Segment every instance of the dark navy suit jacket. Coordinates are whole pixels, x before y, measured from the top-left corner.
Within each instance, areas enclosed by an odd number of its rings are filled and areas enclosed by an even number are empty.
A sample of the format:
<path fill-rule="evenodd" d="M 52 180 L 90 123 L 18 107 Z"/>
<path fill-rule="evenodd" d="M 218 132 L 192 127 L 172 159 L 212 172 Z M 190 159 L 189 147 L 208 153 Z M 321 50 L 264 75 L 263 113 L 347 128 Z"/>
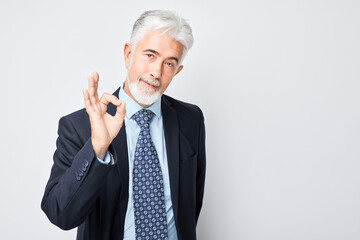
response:
<path fill-rule="evenodd" d="M 42 201 L 41 207 L 51 222 L 62 229 L 66 230 L 78 227 L 77 239 L 95 240 L 118 239 L 123 240 L 124 225 L 128 199 L 129 171 L 125 126 L 121 128 L 120 132 L 110 145 L 109 150 L 114 155 L 115 165 L 102 165 L 97 159 L 91 144 L 91 133 L 89 119 L 84 108 L 60 119 L 58 131 L 57 148 L 53 156 L 54 161 Z M 170 181 L 171 196 L 173 207 L 175 223 L 179 240 L 189 240 L 196 239 L 196 226 L 202 204 L 205 176 L 205 134 L 203 114 L 197 106 L 179 101 L 163 94 L 161 104 L 168 162 Z M 116 107 L 109 103 L 107 111 L 113 116 L 116 111 Z M 119 88 L 113 95 L 118 96 Z"/>

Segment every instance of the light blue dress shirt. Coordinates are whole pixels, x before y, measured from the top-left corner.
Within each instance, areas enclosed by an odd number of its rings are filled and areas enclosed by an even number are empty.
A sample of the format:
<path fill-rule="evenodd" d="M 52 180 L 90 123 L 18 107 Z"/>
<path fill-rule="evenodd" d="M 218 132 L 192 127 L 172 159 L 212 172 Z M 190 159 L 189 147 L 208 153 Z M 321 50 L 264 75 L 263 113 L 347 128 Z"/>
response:
<path fill-rule="evenodd" d="M 143 108 L 124 92 L 126 91 L 121 88 L 118 96 L 120 100 L 126 102 L 126 115 L 124 121 L 126 133 L 129 164 L 129 196 L 125 220 L 124 233 L 124 240 L 131 240 L 135 239 L 135 226 L 133 202 L 133 166 L 136 143 L 140 132 L 140 128 L 136 122 L 132 117 L 135 113 Z M 177 240 L 177 235 L 174 218 L 172 203 L 171 198 L 170 183 L 166 150 L 165 138 L 163 128 L 163 122 L 161 110 L 161 98 L 148 108 L 155 114 L 150 123 L 150 133 L 158 155 L 163 177 L 164 187 L 165 206 L 167 214 L 168 238 L 170 240 Z M 109 153 L 107 152 L 103 161 L 99 160 L 100 162 L 113 164 L 113 160 Z"/>

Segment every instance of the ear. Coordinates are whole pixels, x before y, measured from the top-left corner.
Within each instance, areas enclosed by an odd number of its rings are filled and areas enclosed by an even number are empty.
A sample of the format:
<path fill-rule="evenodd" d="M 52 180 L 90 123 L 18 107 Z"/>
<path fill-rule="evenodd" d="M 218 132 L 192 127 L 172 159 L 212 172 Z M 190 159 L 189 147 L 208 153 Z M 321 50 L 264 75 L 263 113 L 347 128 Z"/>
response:
<path fill-rule="evenodd" d="M 124 46 L 124 54 L 125 66 L 127 70 L 130 65 L 131 59 L 131 57 L 132 49 L 130 44 L 128 43 L 127 42 Z"/>
<path fill-rule="evenodd" d="M 183 65 L 180 65 L 177 70 L 174 76 L 178 74 L 183 68 Z"/>

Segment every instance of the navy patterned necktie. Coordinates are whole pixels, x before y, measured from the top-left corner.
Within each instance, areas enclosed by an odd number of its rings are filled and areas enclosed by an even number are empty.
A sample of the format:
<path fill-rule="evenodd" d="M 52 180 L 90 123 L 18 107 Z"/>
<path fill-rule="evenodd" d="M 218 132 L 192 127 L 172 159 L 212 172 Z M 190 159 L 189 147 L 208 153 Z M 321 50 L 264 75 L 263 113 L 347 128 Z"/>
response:
<path fill-rule="evenodd" d="M 150 134 L 150 121 L 154 114 L 151 110 L 146 109 L 142 109 L 135 113 L 133 117 L 141 129 L 135 149 L 135 155 L 133 171 L 133 194 L 134 208 L 135 226 L 136 240 L 151 239 L 157 239 L 162 240 L 167 239 L 167 223 L 165 206 L 163 180 L 162 173 L 157 153 Z"/>

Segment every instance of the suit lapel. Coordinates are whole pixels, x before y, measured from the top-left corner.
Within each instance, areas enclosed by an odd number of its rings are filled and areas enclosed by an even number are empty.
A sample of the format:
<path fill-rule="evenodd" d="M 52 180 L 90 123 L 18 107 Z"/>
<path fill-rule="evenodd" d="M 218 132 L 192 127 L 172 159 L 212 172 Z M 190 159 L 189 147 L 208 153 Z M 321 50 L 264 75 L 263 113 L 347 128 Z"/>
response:
<path fill-rule="evenodd" d="M 127 193 L 128 193 L 129 169 L 128 157 L 128 153 L 126 137 L 125 124 L 123 123 L 122 127 L 119 132 L 117 136 L 114 139 L 112 143 L 113 147 L 112 151 L 115 153 L 116 164 L 120 175 L 121 181 L 123 185 L 125 191 L 121 191 Z M 110 103 L 111 104 L 108 104 L 107 112 L 112 115 L 115 115 L 116 111 L 116 106 Z M 112 94 L 118 97 L 119 95 L 120 88 L 119 88 Z"/>
<path fill-rule="evenodd" d="M 116 154 L 115 159 L 117 160 L 116 164 L 121 178 L 121 182 L 123 183 L 123 187 L 125 187 L 126 192 L 128 192 L 127 188 L 128 190 L 129 172 L 128 153 L 127 148 L 126 133 L 124 123 L 119 133 L 115 138 L 112 143 Z"/>
<path fill-rule="evenodd" d="M 171 196 L 174 213 L 175 219 L 175 223 L 178 223 L 178 204 L 179 182 L 179 125 L 177 115 L 175 110 L 171 106 L 169 102 L 164 95 L 162 98 L 162 104 L 161 106 L 163 118 L 164 134 L 165 134 L 166 150 L 168 162 L 169 174 L 170 180 Z"/>

